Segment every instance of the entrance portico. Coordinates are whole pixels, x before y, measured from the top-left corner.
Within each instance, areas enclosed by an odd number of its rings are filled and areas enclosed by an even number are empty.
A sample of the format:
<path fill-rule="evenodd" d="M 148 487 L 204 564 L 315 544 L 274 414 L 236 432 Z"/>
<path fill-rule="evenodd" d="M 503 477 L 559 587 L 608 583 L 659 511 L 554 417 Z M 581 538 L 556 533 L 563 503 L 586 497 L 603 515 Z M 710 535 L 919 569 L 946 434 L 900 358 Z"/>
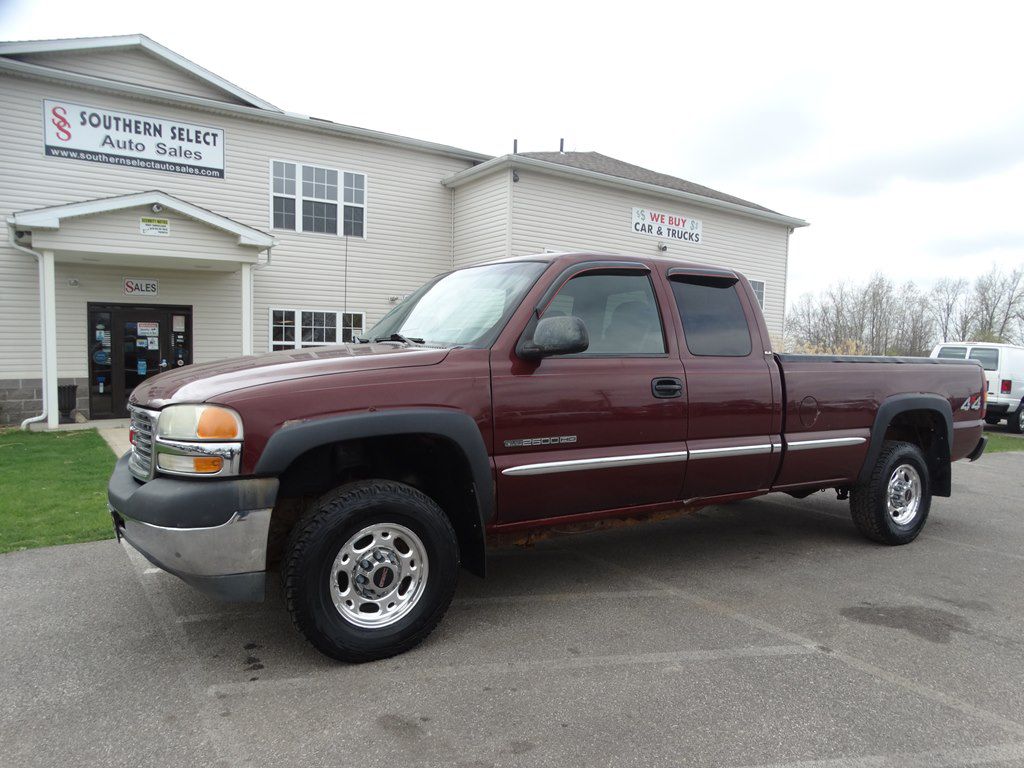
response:
<path fill-rule="evenodd" d="M 269 252 L 275 240 L 264 232 L 157 190 L 14 213 L 7 221 L 12 243 L 38 260 L 41 316 L 43 402 L 48 429 L 58 426 L 57 391 L 59 377 L 87 380 L 91 403 L 105 403 L 92 417 L 121 415 L 112 398 L 115 392 L 125 399 L 136 384 L 164 368 L 252 352 L 252 281 L 263 251 Z"/>

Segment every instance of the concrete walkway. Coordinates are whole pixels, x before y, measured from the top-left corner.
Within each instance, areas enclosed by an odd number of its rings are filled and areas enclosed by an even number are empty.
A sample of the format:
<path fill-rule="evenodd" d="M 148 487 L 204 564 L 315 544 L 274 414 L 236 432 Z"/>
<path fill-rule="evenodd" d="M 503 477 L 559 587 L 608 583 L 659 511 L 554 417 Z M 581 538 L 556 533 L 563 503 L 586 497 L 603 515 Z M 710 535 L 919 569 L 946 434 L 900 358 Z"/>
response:
<path fill-rule="evenodd" d="M 127 419 L 125 423 L 112 426 L 104 426 L 100 427 L 99 423 L 95 423 L 99 434 L 107 443 L 111 448 L 117 457 L 121 457 L 131 449 L 131 445 L 129 441 Z"/>

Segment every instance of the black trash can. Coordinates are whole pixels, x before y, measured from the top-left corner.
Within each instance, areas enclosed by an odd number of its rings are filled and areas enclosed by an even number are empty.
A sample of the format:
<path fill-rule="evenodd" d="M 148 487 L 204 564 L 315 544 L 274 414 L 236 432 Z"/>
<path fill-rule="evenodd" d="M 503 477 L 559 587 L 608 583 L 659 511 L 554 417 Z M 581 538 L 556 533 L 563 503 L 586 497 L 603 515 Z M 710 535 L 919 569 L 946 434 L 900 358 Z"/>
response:
<path fill-rule="evenodd" d="M 58 406 L 61 423 L 72 423 L 72 419 L 71 412 L 76 408 L 77 402 L 77 384 L 58 385 Z"/>

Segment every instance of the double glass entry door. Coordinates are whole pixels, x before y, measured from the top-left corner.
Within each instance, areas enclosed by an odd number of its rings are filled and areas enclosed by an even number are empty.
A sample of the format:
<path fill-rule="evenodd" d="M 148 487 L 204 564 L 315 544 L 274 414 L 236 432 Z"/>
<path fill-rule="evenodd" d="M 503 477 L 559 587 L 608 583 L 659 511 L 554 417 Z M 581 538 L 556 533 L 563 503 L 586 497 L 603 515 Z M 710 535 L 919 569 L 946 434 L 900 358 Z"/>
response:
<path fill-rule="evenodd" d="M 187 365 L 192 361 L 191 307 L 155 307 L 116 305 L 89 305 L 89 389 L 91 418 L 119 418 L 127 416 L 128 399 L 135 388 L 147 379 L 169 368 Z"/>

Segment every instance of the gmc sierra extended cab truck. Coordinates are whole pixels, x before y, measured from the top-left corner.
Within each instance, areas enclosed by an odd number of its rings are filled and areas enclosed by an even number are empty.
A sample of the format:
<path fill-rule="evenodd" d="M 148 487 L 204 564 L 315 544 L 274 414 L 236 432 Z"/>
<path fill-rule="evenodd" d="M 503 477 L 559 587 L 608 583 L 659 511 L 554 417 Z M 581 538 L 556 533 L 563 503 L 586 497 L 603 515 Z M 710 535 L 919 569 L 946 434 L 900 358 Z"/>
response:
<path fill-rule="evenodd" d="M 459 567 L 484 576 L 487 537 L 612 518 L 649 517 L 778 491 L 801 497 L 829 487 L 849 499 L 854 525 L 871 540 L 891 546 L 912 542 L 926 522 L 932 495 L 950 496 L 952 461 L 978 458 L 984 450 L 985 375 L 976 360 L 805 356 L 774 353 L 756 297 L 746 279 L 733 271 L 658 259 L 574 253 L 517 258 L 461 269 L 433 279 L 387 315 L 358 343 L 284 351 L 167 371 L 140 385 L 131 396 L 131 451 L 118 462 L 108 487 L 115 532 L 157 565 L 210 595 L 233 600 L 262 600 L 268 569 L 280 567 L 285 600 L 297 627 L 318 650 L 339 660 L 364 661 L 400 653 L 424 639 L 438 623 L 452 599 Z"/>

